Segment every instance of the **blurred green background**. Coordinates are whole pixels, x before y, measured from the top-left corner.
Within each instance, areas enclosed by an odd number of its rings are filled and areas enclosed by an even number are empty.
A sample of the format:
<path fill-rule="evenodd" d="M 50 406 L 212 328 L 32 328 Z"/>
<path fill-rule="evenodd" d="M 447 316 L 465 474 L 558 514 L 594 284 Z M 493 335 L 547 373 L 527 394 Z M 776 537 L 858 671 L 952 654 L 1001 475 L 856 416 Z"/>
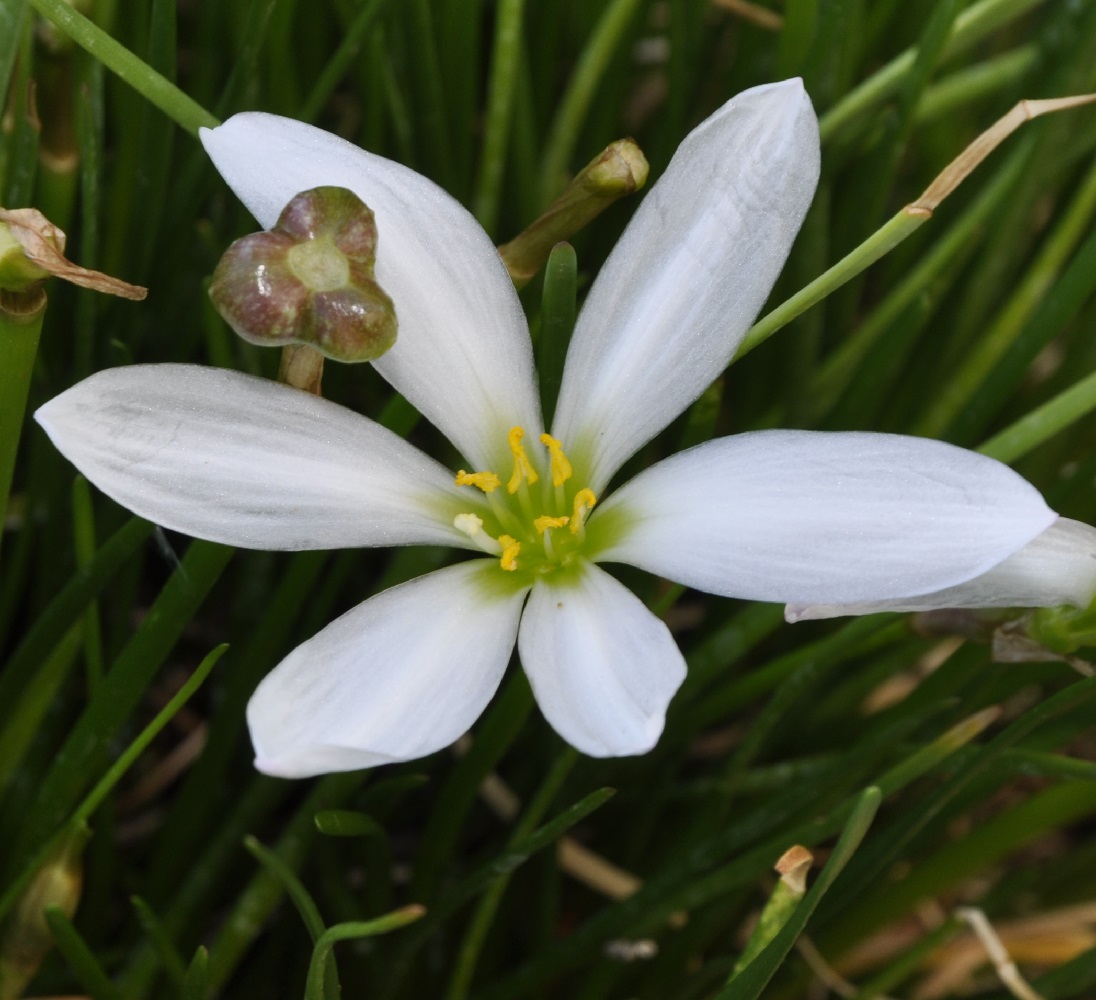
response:
<path fill-rule="evenodd" d="M 288 783 L 254 773 L 242 712 L 253 687 L 291 648 L 370 594 L 442 564 L 446 551 L 416 549 L 287 555 L 229 550 L 151 529 L 85 485 L 31 421 L 24 427 L 0 552 L 0 898 L 7 922 L 3 961 L 35 977 L 6 996 L 178 997 L 577 998 L 824 997 L 830 973 L 857 984 L 855 997 L 1009 996 L 954 912 L 962 905 L 982 906 L 1043 998 L 1096 996 L 1096 682 L 1062 660 L 994 664 L 991 620 L 889 616 L 785 626 L 781 609 L 679 592 L 633 570 L 618 574 L 666 618 L 690 664 L 658 748 L 643 758 L 598 762 L 571 752 L 541 719 L 516 665 L 463 751 L 370 772 Z M 854 251 L 1017 100 L 1096 91 L 1096 5 L 1086 0 L 722 0 L 287 0 L 78 2 L 77 9 L 215 116 L 256 108 L 308 120 L 427 174 L 471 208 L 499 244 L 516 236 L 609 141 L 634 136 L 657 177 L 687 131 L 742 88 L 801 74 L 823 124 L 823 181 L 769 308 Z M 885 430 L 934 436 L 973 448 L 1070 390 L 1066 415 L 1027 434 L 1008 456 L 1063 515 L 1096 522 L 1096 312 L 1096 109 L 1043 117 L 1018 131 L 910 238 L 749 354 L 632 463 L 633 468 L 712 435 L 768 426 Z M 190 361 L 275 376 L 279 357 L 235 338 L 207 300 L 208 277 L 229 241 L 256 228 L 188 133 L 22 0 L 0 0 L 0 82 L 7 85 L 0 160 L 1 204 L 37 207 L 68 234 L 71 259 L 150 288 L 138 304 L 52 282 L 30 393 L 30 409 L 100 368 L 140 362 Z M 825 890 L 797 947 L 794 920 L 741 977 L 724 987 L 774 881 L 772 863 L 797 842 L 825 861 L 848 823 L 843 872 Z M 59 949 L 16 903 L 76 811 L 93 832 L 69 861 L 84 872 L 78 909 L 51 917 Z M 447 464 L 454 459 L 442 437 L 399 406 L 371 367 L 327 365 L 325 396 L 394 425 Z M 217 645 L 231 644 L 206 681 L 100 796 L 79 804 Z M 575 237 L 581 296 L 642 196 L 623 199 Z M 355 927 L 411 903 L 427 913 L 404 928 Z M 313 939 L 337 924 L 352 938 L 313 962 Z M 541 278 L 522 293 L 534 332 L 540 328 Z M 874 803 L 861 790 L 879 785 L 883 803 L 862 840 Z M 599 882 L 599 858 L 632 878 Z"/>

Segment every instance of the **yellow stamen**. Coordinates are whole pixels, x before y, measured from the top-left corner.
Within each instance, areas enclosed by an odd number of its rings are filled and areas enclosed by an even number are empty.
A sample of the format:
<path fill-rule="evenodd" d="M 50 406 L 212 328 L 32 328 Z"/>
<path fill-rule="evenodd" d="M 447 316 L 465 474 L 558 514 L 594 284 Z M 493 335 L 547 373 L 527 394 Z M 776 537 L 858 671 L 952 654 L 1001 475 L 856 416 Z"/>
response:
<path fill-rule="evenodd" d="M 570 518 L 566 516 L 555 517 L 547 515 L 544 515 L 535 519 L 533 523 L 535 528 L 538 533 L 543 534 L 546 530 L 554 528 L 562 527 L 568 524 Z"/>
<path fill-rule="evenodd" d="M 570 519 L 570 532 L 577 535 L 582 528 L 589 513 L 597 502 L 595 494 L 589 488 L 584 488 L 577 493 L 574 499 L 572 515 Z"/>
<path fill-rule="evenodd" d="M 501 568 L 506 571 L 513 571 L 517 569 L 517 557 L 521 548 L 521 544 L 509 535 L 500 535 L 498 540 L 502 548 L 502 551 L 500 560 Z"/>
<path fill-rule="evenodd" d="M 514 457 L 514 469 L 506 488 L 510 494 L 516 493 L 524 477 L 531 486 L 539 480 L 539 476 L 530 461 L 521 442 L 525 431 L 520 427 L 513 427 L 508 433 L 508 443 Z"/>
<path fill-rule="evenodd" d="M 457 472 L 454 483 L 458 486 L 474 486 L 486 493 L 491 493 L 501 485 L 499 477 L 494 472 L 479 472 L 469 473 L 462 469 Z"/>
<path fill-rule="evenodd" d="M 572 475 L 573 470 L 571 464 L 562 450 L 562 443 L 544 432 L 539 439 L 548 449 L 550 454 L 550 467 L 553 485 L 557 487 L 563 485 Z"/>

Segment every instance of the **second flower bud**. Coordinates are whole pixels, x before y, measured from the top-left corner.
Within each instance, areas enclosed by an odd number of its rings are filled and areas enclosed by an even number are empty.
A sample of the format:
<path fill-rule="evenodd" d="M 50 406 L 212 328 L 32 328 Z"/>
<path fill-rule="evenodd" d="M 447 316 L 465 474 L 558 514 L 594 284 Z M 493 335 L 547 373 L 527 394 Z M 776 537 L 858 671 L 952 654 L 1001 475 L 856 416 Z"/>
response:
<path fill-rule="evenodd" d="M 305 343 L 337 362 L 374 361 L 394 345 L 398 329 L 394 304 L 374 279 L 377 233 L 373 212 L 351 191 L 337 187 L 319 187 L 298 194 L 285 206 L 273 230 L 248 235 L 231 244 L 214 271 L 210 292 L 214 305 L 234 330 L 248 342 L 269 346 Z"/>

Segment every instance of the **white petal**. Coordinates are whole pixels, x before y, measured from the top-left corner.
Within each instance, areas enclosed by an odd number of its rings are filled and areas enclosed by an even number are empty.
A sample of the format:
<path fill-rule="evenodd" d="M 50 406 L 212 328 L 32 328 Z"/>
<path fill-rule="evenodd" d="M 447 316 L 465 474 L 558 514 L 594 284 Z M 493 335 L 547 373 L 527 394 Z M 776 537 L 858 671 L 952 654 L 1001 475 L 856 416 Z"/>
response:
<path fill-rule="evenodd" d="M 539 434 L 540 410 L 534 382 L 532 354 L 525 319 L 511 281 L 489 237 L 463 207 L 437 185 L 406 167 L 366 152 L 336 136 L 300 122 L 267 114 L 237 113 L 219 128 L 201 131 L 201 139 L 215 166 L 264 228 L 272 228 L 285 204 L 298 192 L 326 184 L 352 189 L 375 213 L 378 229 L 377 279 L 395 303 L 399 328 L 396 346 L 375 363 L 378 370 L 455 444 L 469 462 L 478 468 L 490 468 L 508 455 L 504 433 L 515 423 Z"/>
<path fill-rule="evenodd" d="M 496 691 L 512 652 L 525 591 L 497 587 L 498 567 L 492 560 L 473 559 L 387 590 L 349 611 L 292 653 L 262 681 L 249 703 L 247 715 L 259 770 L 283 777 L 303 777 L 328 772 L 352 770 L 422 757 L 449 745 L 470 727 Z"/>
<path fill-rule="evenodd" d="M 1051 607 L 1061 605 L 1088 606 L 1096 593 L 1096 527 L 1060 517 L 1056 522 L 1021 549 L 988 571 L 963 584 L 910 598 L 847 604 L 788 605 L 785 614 L 789 621 L 867 614 L 885 611 L 919 611 L 943 608 L 1031 607 Z"/>
<path fill-rule="evenodd" d="M 591 487 L 597 494 L 622 463 L 697 398 L 727 365 L 771 290 L 811 201 L 818 177 L 820 156 L 817 120 L 800 80 L 754 88 L 737 96 L 685 138 L 661 179 L 649 193 L 596 280 L 581 313 L 569 351 L 553 432 L 590 469 Z"/>
<path fill-rule="evenodd" d="M 1001 562 L 1049 526 L 1056 518 L 1035 488 L 1002 463 L 942 442 L 888 434 L 762 431 L 712 441 L 675 456 L 643 472 L 606 501 L 589 522 L 592 543 L 605 545 L 597 559 L 623 561 L 699 589 L 727 596 L 798 604 L 855 603 L 921 594 L 966 582 Z"/>
<path fill-rule="evenodd" d="M 345 408 L 302 391 L 233 371 L 196 366 L 163 364 L 110 369 L 95 374 L 42 406 L 35 415 L 59 450 L 97 487 L 128 509 L 163 526 L 206 539 L 249 548 L 291 550 L 408 544 L 471 545 L 451 523 L 465 502 L 445 469 L 391 432 Z"/>
<path fill-rule="evenodd" d="M 572 580 L 555 583 L 542 579 L 535 582 L 522 622 L 518 640 L 520 657 L 540 708 L 550 724 L 568 742 L 585 753 L 597 757 L 636 755 L 652 749 L 663 729 L 666 707 L 685 677 L 685 663 L 666 626 L 648 610 L 636 596 L 603 570 L 589 564 Z"/>

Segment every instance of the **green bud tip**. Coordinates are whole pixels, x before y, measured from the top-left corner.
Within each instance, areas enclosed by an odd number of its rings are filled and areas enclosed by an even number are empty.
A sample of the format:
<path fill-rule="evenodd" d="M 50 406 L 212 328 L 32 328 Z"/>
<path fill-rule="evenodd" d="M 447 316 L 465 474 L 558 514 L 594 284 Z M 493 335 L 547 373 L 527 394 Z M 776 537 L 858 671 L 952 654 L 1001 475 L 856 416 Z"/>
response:
<path fill-rule="evenodd" d="M 351 191 L 336 187 L 319 187 L 300 193 L 287 204 L 273 229 L 243 237 L 228 248 L 214 271 L 209 293 L 215 306 L 237 334 L 249 342 L 266 346 L 305 345 L 338 362 L 374 361 L 393 346 L 398 331 L 394 303 L 374 279 L 377 233 L 373 212 Z"/>

